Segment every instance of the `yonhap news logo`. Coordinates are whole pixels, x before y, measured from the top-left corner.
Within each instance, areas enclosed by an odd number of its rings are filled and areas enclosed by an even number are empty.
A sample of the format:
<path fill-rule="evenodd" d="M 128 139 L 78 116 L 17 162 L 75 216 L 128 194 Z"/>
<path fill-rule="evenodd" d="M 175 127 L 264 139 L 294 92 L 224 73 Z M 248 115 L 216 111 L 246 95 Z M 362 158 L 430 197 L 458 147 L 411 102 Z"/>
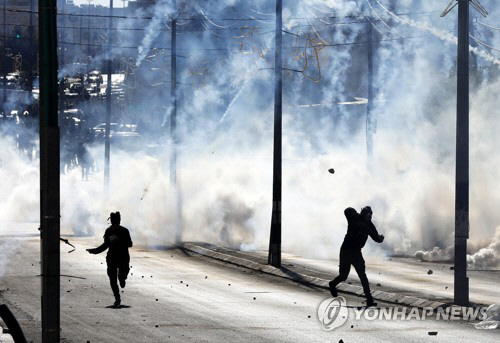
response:
<path fill-rule="evenodd" d="M 341 296 L 334 298 L 328 298 L 323 301 L 319 306 L 317 312 L 318 318 L 321 323 L 323 330 L 330 331 L 343 325 L 347 321 L 349 312 L 346 306 L 346 299 Z"/>
<path fill-rule="evenodd" d="M 335 329 L 345 324 L 349 318 L 355 321 L 371 321 L 378 320 L 401 321 L 407 321 L 411 320 L 422 321 L 432 318 L 432 320 L 455 321 L 459 320 L 470 321 L 483 321 L 475 326 L 479 328 L 486 326 L 492 325 L 491 320 L 495 320 L 495 327 L 500 327 L 500 305 L 496 305 L 476 307 L 463 307 L 455 305 L 435 308 L 429 307 L 395 306 L 390 305 L 383 307 L 348 306 L 345 298 L 341 296 L 334 298 L 327 298 L 320 303 L 317 309 L 317 316 L 323 330 L 330 331 Z"/>

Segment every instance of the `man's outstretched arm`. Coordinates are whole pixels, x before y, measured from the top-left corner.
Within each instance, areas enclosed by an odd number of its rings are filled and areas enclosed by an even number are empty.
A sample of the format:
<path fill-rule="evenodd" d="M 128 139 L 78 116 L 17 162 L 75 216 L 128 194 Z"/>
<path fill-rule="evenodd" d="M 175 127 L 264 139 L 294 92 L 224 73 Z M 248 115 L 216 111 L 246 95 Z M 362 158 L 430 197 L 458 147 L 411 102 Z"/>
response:
<path fill-rule="evenodd" d="M 379 235 L 378 232 L 373 223 L 370 222 L 368 225 L 369 225 L 369 234 L 372 239 L 376 242 L 378 243 L 382 243 L 384 239 L 384 237 L 383 235 Z"/>
<path fill-rule="evenodd" d="M 107 235 L 105 235 L 104 238 L 104 242 L 99 247 L 91 249 L 87 249 L 88 252 L 92 254 L 98 254 L 106 250 L 109 246 L 109 240 Z"/>

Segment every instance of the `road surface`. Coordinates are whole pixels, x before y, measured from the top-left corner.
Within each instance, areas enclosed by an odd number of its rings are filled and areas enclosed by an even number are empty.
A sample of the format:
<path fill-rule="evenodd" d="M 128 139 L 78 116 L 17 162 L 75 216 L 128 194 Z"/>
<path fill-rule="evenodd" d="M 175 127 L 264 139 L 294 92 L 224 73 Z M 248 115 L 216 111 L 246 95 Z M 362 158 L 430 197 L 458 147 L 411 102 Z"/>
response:
<path fill-rule="evenodd" d="M 420 321 L 356 320 L 350 317 L 345 325 L 330 331 L 323 331 L 317 316 L 318 305 L 330 295 L 324 290 L 307 287 L 288 280 L 251 271 L 203 257 L 190 255 L 181 250 L 165 248 L 155 250 L 138 247 L 131 248 L 131 272 L 122 296 L 123 309 L 110 308 L 114 301 L 106 274 L 105 254 L 90 255 L 84 249 L 100 245 L 100 237 L 84 238 L 68 237 L 77 249 L 68 254 L 69 247 L 61 244 L 61 288 L 61 342 L 305 342 L 388 342 L 441 342 L 445 341 L 464 342 L 498 342 L 500 330 L 476 330 L 471 322 L 426 320 Z M 39 240 L 35 223 L 33 227 L 21 232 L 2 230 L 0 241 L 3 252 L 0 268 L 0 303 L 6 303 L 17 317 L 29 342 L 41 342 Z M 349 296 L 347 300 L 348 305 L 360 305 L 363 299 Z M 438 332 L 436 336 L 429 336 L 430 331 Z M 380 307 L 392 306 L 378 302 Z"/>

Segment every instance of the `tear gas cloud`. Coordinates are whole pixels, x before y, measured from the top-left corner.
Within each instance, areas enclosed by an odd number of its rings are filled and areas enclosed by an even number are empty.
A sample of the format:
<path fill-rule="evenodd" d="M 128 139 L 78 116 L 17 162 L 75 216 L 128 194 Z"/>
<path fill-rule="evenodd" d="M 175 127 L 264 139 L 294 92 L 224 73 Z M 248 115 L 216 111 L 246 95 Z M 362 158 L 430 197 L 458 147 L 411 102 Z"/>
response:
<path fill-rule="evenodd" d="M 383 253 L 414 254 L 425 261 L 451 257 L 454 232 L 456 10 L 444 18 L 439 17 L 446 3 L 431 1 L 376 1 L 317 0 L 286 2 L 283 12 L 285 29 L 295 35 L 283 33 L 283 154 L 282 242 L 284 251 L 324 258 L 336 256 L 346 230 L 343 210 L 347 207 L 373 206 L 375 226 L 387 237 L 382 246 Z M 160 120 L 158 125 L 167 135 L 159 136 L 162 144 L 152 153 L 112 146 L 110 194 L 106 198 L 102 191 L 102 146 L 93 146 L 89 152 L 97 159 L 101 172 L 91 173 L 89 182 L 82 182 L 80 172 L 76 170 L 61 176 L 61 199 L 62 227 L 81 235 L 102 235 L 109 212 L 119 210 L 122 214 L 123 225 L 129 228 L 137 244 L 160 245 L 174 242 L 179 208 L 182 221 L 182 240 L 206 241 L 244 249 L 267 249 L 271 216 L 273 129 L 274 1 L 200 1 L 189 8 L 177 0 L 180 9 L 178 41 L 178 60 L 178 197 L 169 182 L 170 141 L 168 131 L 170 104 L 170 84 L 136 90 L 144 95 L 126 106 L 135 111 L 137 120 Z M 494 51 L 470 41 L 477 60 L 477 76 L 471 77 L 470 146 L 470 267 L 497 268 L 500 218 L 500 193 L 496 186 L 500 173 L 500 160 L 497 150 L 500 114 L 496 96 L 500 86 L 499 67 Z M 37 164 L 15 153 L 15 141 L 2 137 L 3 154 L 11 154 L 2 160 L 0 215 L 7 221 L 38 217 Z M 171 24 L 164 18 L 174 13 L 168 1 L 159 1 L 150 23 L 146 26 L 134 61 L 139 69 L 145 64 L 154 44 L 169 45 L 169 31 L 156 31 Z M 372 16 L 374 48 L 374 102 L 372 107 L 374 138 L 372 169 L 368 167 L 366 148 L 366 104 L 338 105 L 367 97 L 367 14 Z M 500 48 L 500 32 L 476 24 L 477 34 L 489 45 Z M 481 2 L 491 13 L 482 23 L 498 23 L 500 8 L 493 0 Z M 141 78 L 156 77 L 157 71 L 142 67 Z M 127 30 L 116 32 L 122 42 L 132 41 Z M 366 245 L 371 253 L 380 253 L 380 248 Z M 240 21 L 224 21 L 219 18 L 245 18 Z M 198 20 L 181 19 L 196 15 Z M 335 174 L 327 173 L 333 166 Z"/>

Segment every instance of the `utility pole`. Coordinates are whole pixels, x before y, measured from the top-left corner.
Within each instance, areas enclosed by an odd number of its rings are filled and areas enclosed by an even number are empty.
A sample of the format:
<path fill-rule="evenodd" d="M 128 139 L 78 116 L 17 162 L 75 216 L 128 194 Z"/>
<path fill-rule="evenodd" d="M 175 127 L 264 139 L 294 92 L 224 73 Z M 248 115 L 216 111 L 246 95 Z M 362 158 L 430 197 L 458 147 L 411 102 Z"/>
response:
<path fill-rule="evenodd" d="M 60 234 L 60 156 L 58 114 L 58 98 L 57 89 L 58 71 L 57 48 L 57 19 L 56 0 L 39 0 L 39 45 L 40 67 L 40 96 L 39 100 L 40 110 L 39 126 L 40 138 L 40 223 L 41 259 L 42 293 L 41 302 L 42 324 L 42 343 L 60 342 L 60 248 L 59 244 Z"/>
<path fill-rule="evenodd" d="M 367 34 L 368 38 L 367 49 L 368 82 L 368 88 L 366 122 L 366 133 L 367 155 L 367 162 L 368 170 L 372 171 L 373 163 L 373 138 L 374 130 L 373 107 L 374 100 L 373 87 L 373 30 L 371 21 L 372 19 L 368 17 L 367 20 Z"/>
<path fill-rule="evenodd" d="M 456 170 L 455 223 L 455 247 L 454 294 L 454 300 L 456 304 L 464 306 L 469 306 L 469 280 L 467 276 L 467 263 L 466 259 L 467 249 L 467 240 L 469 237 L 469 32 L 468 28 L 469 20 L 469 0 L 458 0 L 458 39 L 457 62 L 457 116 L 456 149 Z"/>
<path fill-rule="evenodd" d="M 276 21 L 275 56 L 275 85 L 274 116 L 273 173 L 273 188 L 272 211 L 270 239 L 268 261 L 269 264 L 277 268 L 281 267 L 281 231 L 282 201 L 282 0 L 276 0 Z"/>
<path fill-rule="evenodd" d="M 3 0 L 3 44 L 2 63 L 3 85 L 3 93 L 2 110 L 5 112 L 4 115 L 8 114 L 6 113 L 7 93 L 7 60 L 6 56 L 7 52 L 6 43 L 6 0 Z"/>
<path fill-rule="evenodd" d="M 176 14 L 176 0 L 173 0 L 174 12 L 171 23 L 171 103 L 170 126 L 170 134 L 172 142 L 171 156 L 170 161 L 170 182 L 171 186 L 176 186 L 176 149 L 177 141 L 176 126 L 177 104 L 176 81 Z"/>
<path fill-rule="evenodd" d="M 104 178 L 104 188 L 106 195 L 109 190 L 110 158 L 110 130 L 112 94 L 112 51 L 112 27 L 113 5 L 113 0 L 110 0 L 109 19 L 108 40 L 109 38 L 108 45 L 107 82 L 106 89 L 106 115 L 105 138 L 105 155 Z"/>
<path fill-rule="evenodd" d="M 171 148 L 170 165 L 170 185 L 175 197 L 176 215 L 176 243 L 180 243 L 182 238 L 182 222 L 179 188 L 177 184 L 177 146 L 178 142 L 177 127 L 177 83 L 176 78 L 177 74 L 176 67 L 177 63 L 176 54 L 176 33 L 177 11 L 177 1 L 173 0 L 173 7 L 174 11 L 171 24 L 171 102 L 170 125 Z"/>
<path fill-rule="evenodd" d="M 465 306 L 469 306 L 469 280 L 467 276 L 467 240 L 469 237 L 469 1 L 485 17 L 487 13 L 477 0 L 455 0 L 458 2 L 453 5 L 453 0 L 441 15 L 443 18 L 454 7 L 458 4 L 458 37 L 457 60 L 457 114 L 456 137 L 456 169 L 455 192 L 455 245 L 454 268 L 454 303 L 458 305 Z"/>

